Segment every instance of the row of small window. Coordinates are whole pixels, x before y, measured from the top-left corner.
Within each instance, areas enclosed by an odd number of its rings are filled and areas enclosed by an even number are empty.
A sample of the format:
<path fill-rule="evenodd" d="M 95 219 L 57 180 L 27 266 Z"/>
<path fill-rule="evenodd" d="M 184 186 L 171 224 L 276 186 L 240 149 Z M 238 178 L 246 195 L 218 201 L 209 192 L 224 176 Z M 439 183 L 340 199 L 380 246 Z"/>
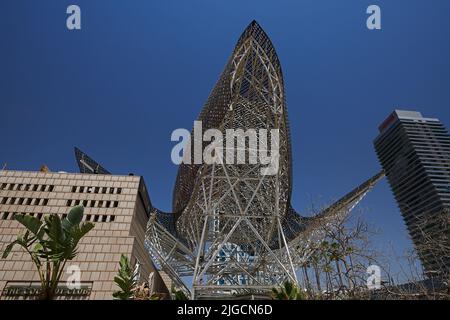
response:
<path fill-rule="evenodd" d="M 117 208 L 118 206 L 118 201 L 105 201 L 99 200 L 101 201 L 95 200 L 67 200 L 66 206 L 71 207 L 79 205 L 83 205 L 85 207 L 89 207 L 108 208 Z"/>
<path fill-rule="evenodd" d="M 95 193 L 99 194 L 100 193 L 105 194 L 109 193 L 110 194 L 121 194 L 122 190 L 122 188 L 107 187 L 97 187 L 73 186 L 71 192 L 74 193 Z"/>
<path fill-rule="evenodd" d="M 28 184 L 20 184 L 6 183 L 2 183 L 0 186 L 0 190 L 4 190 L 25 191 L 32 191 L 51 192 L 53 191 L 55 186 L 54 185 L 50 185 Z"/>
<path fill-rule="evenodd" d="M 116 216 L 114 215 L 94 215 L 88 214 L 83 216 L 83 221 L 100 222 L 114 222 Z M 42 213 L 29 213 L 7 212 L 3 212 L 3 214 L 0 214 L 1 220 L 14 220 L 15 215 L 27 215 L 35 217 L 40 220 L 43 218 L 44 214 Z M 60 216 L 63 218 L 63 219 L 67 217 L 67 213 Z"/>
<path fill-rule="evenodd" d="M 12 205 L 33 205 L 38 206 L 38 205 L 42 206 L 46 206 L 48 203 L 49 199 L 45 198 L 24 198 L 8 197 L 5 197 L 1 198 L 0 204 L 7 205 L 7 204 Z"/>

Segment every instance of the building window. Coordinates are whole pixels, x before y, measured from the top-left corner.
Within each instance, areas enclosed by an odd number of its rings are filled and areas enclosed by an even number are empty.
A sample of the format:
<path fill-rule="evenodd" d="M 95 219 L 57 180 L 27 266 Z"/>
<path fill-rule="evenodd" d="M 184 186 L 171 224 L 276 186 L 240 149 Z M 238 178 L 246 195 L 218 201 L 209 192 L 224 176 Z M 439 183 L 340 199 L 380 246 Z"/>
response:
<path fill-rule="evenodd" d="M 6 204 L 6 203 L 8 199 L 9 198 L 6 197 L 2 198 L 1 203 L 2 204 Z"/>
<path fill-rule="evenodd" d="M 25 205 L 31 205 L 32 199 L 33 198 L 27 198 Z"/>
<path fill-rule="evenodd" d="M 111 201 L 106 201 L 106 207 L 109 208 L 110 208 L 111 205 Z"/>
<path fill-rule="evenodd" d="M 54 185 L 50 185 L 49 188 L 49 192 L 53 192 L 54 189 Z"/>
<path fill-rule="evenodd" d="M 98 207 L 102 208 L 103 206 L 103 201 L 99 201 Z"/>
<path fill-rule="evenodd" d="M 119 187 L 118 189 L 117 187 L 117 194 L 121 194 L 122 190 L 123 189 Z"/>
<path fill-rule="evenodd" d="M 70 207 L 71 205 L 72 200 L 71 202 L 71 200 L 67 200 L 66 206 Z"/>
<path fill-rule="evenodd" d="M 1 190 L 5 190 L 7 186 L 7 183 L 2 183 L 1 188 Z"/>
<path fill-rule="evenodd" d="M 43 219 L 44 215 L 43 213 L 27 212 L 29 213 L 24 212 L 20 213 L 16 212 L 2 212 L 4 213 L 0 213 L 0 220 L 14 220 L 15 216 L 17 215 L 21 215 L 23 216 L 28 215 L 34 217 L 35 217 L 39 220 Z M 98 214 L 96 215 L 88 214 L 84 216 L 84 221 L 91 221 L 99 223 L 105 223 L 114 222 L 116 217 L 116 215 L 104 215 Z M 67 213 L 61 215 L 61 219 L 66 219 L 68 215 Z"/>
<path fill-rule="evenodd" d="M 116 208 L 118 207 L 118 201 L 114 201 L 113 207 Z"/>
<path fill-rule="evenodd" d="M 43 201 L 43 205 L 46 206 L 48 203 L 48 199 L 44 199 Z"/>
<path fill-rule="evenodd" d="M 107 188 L 105 187 L 102 188 L 102 192 L 104 195 L 107 191 Z"/>
<path fill-rule="evenodd" d="M 37 191 L 38 189 L 38 185 L 34 185 L 33 187 L 33 191 Z"/>
<path fill-rule="evenodd" d="M 18 205 L 22 205 L 25 199 L 23 198 L 19 198 L 18 203 Z"/>
<path fill-rule="evenodd" d="M 99 187 L 95 187 L 95 189 L 94 193 L 99 193 L 100 189 Z"/>
<path fill-rule="evenodd" d="M 10 184 L 8 189 L 11 190 L 13 190 L 14 186 L 14 184 Z"/>
<path fill-rule="evenodd" d="M 76 192 L 77 187 L 76 186 L 72 186 L 72 188 L 71 192 L 74 193 Z"/>

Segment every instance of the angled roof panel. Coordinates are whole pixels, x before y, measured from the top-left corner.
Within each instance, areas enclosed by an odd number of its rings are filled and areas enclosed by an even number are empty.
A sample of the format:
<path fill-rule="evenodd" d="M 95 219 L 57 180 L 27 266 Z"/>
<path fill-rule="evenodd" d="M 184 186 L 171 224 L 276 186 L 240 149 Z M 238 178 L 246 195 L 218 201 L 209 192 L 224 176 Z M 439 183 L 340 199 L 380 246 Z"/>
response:
<path fill-rule="evenodd" d="M 112 174 L 104 168 L 98 163 L 82 151 L 76 147 L 74 148 L 75 152 L 75 155 L 77 163 L 79 167 L 80 173 L 97 174 Z"/>

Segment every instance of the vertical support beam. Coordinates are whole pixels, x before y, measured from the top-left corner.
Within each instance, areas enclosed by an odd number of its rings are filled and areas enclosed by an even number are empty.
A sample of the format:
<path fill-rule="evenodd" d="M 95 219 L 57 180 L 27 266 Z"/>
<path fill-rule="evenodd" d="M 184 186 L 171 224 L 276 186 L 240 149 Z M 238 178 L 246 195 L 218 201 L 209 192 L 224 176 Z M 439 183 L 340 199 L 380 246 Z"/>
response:
<path fill-rule="evenodd" d="M 200 241 L 197 252 L 197 254 L 194 271 L 193 279 L 193 283 L 194 285 L 197 283 L 198 279 L 198 273 L 200 266 L 200 259 L 203 253 L 203 250 L 205 242 L 205 236 L 207 232 L 208 221 L 209 217 L 208 215 L 205 215 L 204 220 L 204 224 Z M 196 299 L 195 298 L 195 285 L 192 290 L 192 300 Z"/>
<path fill-rule="evenodd" d="M 293 275 L 296 284 L 298 284 L 298 282 L 295 270 L 291 256 L 290 252 L 285 236 L 284 231 L 281 224 L 279 217 L 277 217 L 277 223 L 281 233 L 285 248 L 289 261 Z"/>

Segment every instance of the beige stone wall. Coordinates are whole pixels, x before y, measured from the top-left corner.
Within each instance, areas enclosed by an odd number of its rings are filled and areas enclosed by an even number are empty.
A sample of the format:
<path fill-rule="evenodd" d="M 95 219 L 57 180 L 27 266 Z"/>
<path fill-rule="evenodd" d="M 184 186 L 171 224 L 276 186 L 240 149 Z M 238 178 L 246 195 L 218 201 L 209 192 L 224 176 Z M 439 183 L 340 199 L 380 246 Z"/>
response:
<path fill-rule="evenodd" d="M 124 176 L 12 171 L 0 171 L 0 250 L 3 251 L 6 245 L 14 240 L 18 234 L 24 230 L 18 222 L 13 219 L 13 214 L 30 214 L 42 219 L 42 214 L 55 213 L 61 215 L 67 214 L 72 206 L 79 204 L 86 206 L 84 218 L 94 223 L 96 227 L 79 243 L 79 253 L 75 259 L 69 263 L 81 267 L 81 282 L 92 282 L 92 292 L 89 299 L 112 299 L 112 293 L 118 289 L 113 281 L 118 269 L 118 262 L 122 253 L 127 254 L 133 262 L 137 259 L 141 262 L 143 279 L 147 279 L 149 273 L 155 270 L 143 243 L 145 229 L 147 218 L 138 190 L 141 178 L 137 176 Z M 38 276 L 28 256 L 19 249 L 15 249 L 7 260 L 0 260 L 0 293 L 8 281 L 38 281 Z M 158 274 L 156 282 L 160 290 L 167 290 Z M 68 275 L 63 275 L 64 282 Z"/>

